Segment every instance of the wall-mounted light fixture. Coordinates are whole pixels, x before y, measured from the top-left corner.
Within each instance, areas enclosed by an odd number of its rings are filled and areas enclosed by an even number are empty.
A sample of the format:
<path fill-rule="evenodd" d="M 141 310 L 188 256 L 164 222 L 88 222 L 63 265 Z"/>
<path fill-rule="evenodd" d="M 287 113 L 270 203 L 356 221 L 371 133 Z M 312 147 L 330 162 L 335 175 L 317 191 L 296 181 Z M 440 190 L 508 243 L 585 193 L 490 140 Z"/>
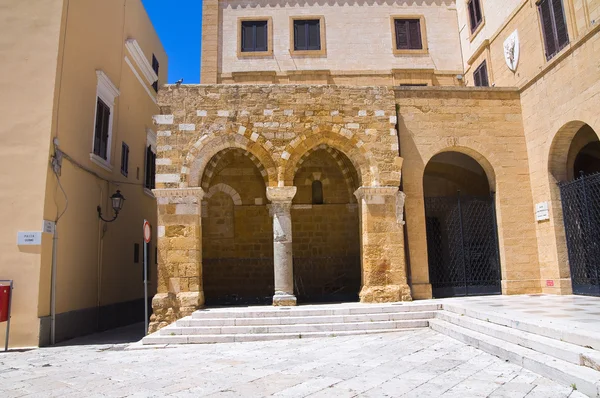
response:
<path fill-rule="evenodd" d="M 110 199 L 111 199 L 113 209 L 115 214 L 113 218 L 110 220 L 105 219 L 102 217 L 102 213 L 101 206 L 97 206 L 97 210 L 99 218 L 103 221 L 106 222 L 112 222 L 116 220 L 120 211 L 121 211 L 123 204 L 123 203 L 125 199 L 120 192 L 120 190 L 117 190 L 115 194 L 112 195 Z"/>

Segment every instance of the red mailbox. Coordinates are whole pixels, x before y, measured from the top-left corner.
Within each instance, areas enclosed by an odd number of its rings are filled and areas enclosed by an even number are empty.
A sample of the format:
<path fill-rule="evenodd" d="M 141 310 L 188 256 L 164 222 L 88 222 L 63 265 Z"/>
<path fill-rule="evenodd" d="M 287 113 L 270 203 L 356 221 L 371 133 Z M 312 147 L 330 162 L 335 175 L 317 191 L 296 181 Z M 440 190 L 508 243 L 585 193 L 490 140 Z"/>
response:
<path fill-rule="evenodd" d="M 9 317 L 9 311 L 11 291 L 11 285 L 0 285 L 0 322 L 4 322 L 8 321 Z"/>

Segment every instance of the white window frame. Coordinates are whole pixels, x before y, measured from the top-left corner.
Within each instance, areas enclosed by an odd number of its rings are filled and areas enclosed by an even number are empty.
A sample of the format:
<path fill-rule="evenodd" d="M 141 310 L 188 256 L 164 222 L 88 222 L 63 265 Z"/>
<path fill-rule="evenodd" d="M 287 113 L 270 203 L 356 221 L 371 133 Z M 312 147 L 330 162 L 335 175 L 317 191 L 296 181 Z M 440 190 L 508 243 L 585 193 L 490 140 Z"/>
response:
<path fill-rule="evenodd" d="M 97 80 L 97 88 L 96 97 L 94 103 L 94 118 L 92 132 L 92 148 L 90 154 L 90 158 L 93 162 L 108 171 L 112 171 L 111 159 L 113 131 L 114 110 L 115 100 L 120 94 L 120 92 L 107 75 L 101 70 L 96 70 Z M 94 146 L 96 130 L 97 106 L 99 98 L 108 106 L 110 111 L 108 131 L 107 148 L 107 160 L 104 159 L 94 153 Z"/>
<path fill-rule="evenodd" d="M 147 135 L 146 144 L 144 148 L 144 193 L 152 197 L 154 197 L 153 191 L 145 186 L 146 177 L 147 163 L 148 160 L 146 156 L 146 151 L 149 145 L 155 156 L 157 153 L 157 134 L 151 129 L 147 128 L 146 131 Z"/>

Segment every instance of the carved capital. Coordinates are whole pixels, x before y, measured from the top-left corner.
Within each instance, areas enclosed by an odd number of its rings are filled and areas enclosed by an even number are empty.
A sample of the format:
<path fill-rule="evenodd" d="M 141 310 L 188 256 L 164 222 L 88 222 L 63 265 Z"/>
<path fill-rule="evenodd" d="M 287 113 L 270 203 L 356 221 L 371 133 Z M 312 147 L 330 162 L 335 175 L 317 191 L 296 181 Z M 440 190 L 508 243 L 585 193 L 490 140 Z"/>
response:
<path fill-rule="evenodd" d="M 354 194 L 359 201 L 364 200 L 368 204 L 385 204 L 385 197 L 395 195 L 399 192 L 399 188 L 391 186 L 381 186 L 379 187 L 361 187 L 356 190 Z"/>
<path fill-rule="evenodd" d="M 200 204 L 205 194 L 204 190 L 199 187 L 192 187 L 188 188 L 175 188 L 155 189 L 152 191 L 158 202 L 158 204 Z"/>
<path fill-rule="evenodd" d="M 297 187 L 293 186 L 287 186 L 283 187 L 267 187 L 266 191 L 266 195 L 269 200 L 274 203 L 282 202 L 286 204 L 286 202 L 291 204 L 291 202 L 297 191 Z"/>

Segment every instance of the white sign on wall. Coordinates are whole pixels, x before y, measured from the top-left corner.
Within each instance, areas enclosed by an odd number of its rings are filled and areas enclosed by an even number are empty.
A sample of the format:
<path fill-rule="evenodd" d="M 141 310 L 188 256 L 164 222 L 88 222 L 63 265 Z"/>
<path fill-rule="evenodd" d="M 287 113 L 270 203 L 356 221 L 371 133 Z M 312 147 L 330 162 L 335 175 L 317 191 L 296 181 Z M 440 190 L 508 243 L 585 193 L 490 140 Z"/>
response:
<path fill-rule="evenodd" d="M 42 232 L 40 231 L 29 231 L 25 232 L 18 232 L 17 243 L 19 245 L 41 245 L 42 236 Z"/>
<path fill-rule="evenodd" d="M 536 215 L 536 221 L 545 221 L 550 219 L 548 202 L 540 202 L 542 203 L 537 203 L 535 207 Z"/>
<path fill-rule="evenodd" d="M 506 63 L 511 71 L 515 72 L 517 68 L 519 60 L 520 54 L 520 46 L 518 32 L 516 29 L 504 42 L 504 54 Z"/>

